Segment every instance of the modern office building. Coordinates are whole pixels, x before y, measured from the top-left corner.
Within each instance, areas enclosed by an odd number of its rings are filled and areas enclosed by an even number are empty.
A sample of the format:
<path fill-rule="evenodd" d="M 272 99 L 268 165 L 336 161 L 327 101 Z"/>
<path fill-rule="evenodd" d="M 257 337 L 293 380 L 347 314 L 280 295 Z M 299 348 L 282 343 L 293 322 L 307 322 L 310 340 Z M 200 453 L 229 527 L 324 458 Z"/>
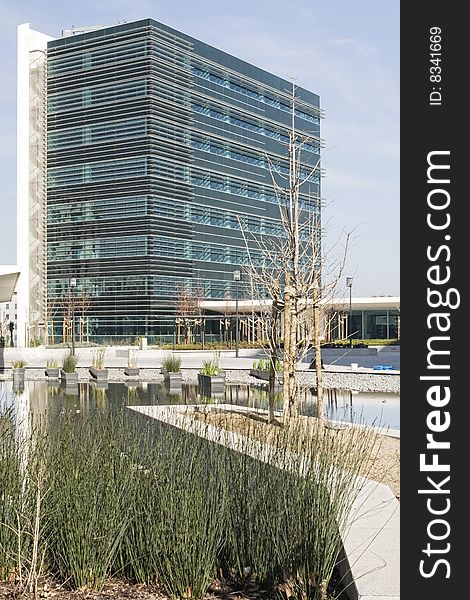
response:
<path fill-rule="evenodd" d="M 114 26 L 65 31 L 58 40 L 31 30 L 28 23 L 19 27 L 18 68 L 18 260 L 21 272 L 18 288 L 18 336 L 26 338 L 54 328 L 58 336 L 72 304 L 82 312 L 90 338 L 161 337 L 172 333 L 182 296 L 218 301 L 235 297 L 234 273 L 248 263 L 247 244 L 253 263 L 264 261 L 258 240 L 281 235 L 279 209 L 272 179 L 282 186 L 289 171 L 288 146 L 292 120 L 292 87 L 291 83 L 153 20 L 149 19 Z M 318 95 L 298 87 L 295 96 L 295 127 L 303 137 L 302 158 L 304 175 L 319 163 L 321 109 Z M 301 187 L 301 202 L 317 213 L 320 224 L 320 169 Z M 250 298 L 250 288 L 244 280 L 239 283 L 240 299 Z"/>
<path fill-rule="evenodd" d="M 330 341 L 350 338 L 355 339 L 400 339 L 400 297 L 390 296 L 375 296 L 373 297 L 358 297 L 349 299 L 336 299 L 325 301 L 323 308 L 325 339 Z"/>

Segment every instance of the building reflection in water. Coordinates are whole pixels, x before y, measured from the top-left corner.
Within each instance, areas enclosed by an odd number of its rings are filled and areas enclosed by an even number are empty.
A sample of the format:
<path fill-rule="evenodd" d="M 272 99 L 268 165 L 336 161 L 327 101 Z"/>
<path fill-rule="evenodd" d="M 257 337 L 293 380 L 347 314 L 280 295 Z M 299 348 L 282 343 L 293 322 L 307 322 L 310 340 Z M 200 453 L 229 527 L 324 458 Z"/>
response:
<path fill-rule="evenodd" d="M 0 381 L 0 415 L 8 410 L 15 425 L 21 432 L 17 435 L 28 436 L 31 432 L 33 425 L 42 422 L 52 423 L 63 412 L 72 412 L 86 416 L 98 410 L 102 413 L 119 410 L 127 406 L 142 405 L 193 404 L 204 402 L 229 404 L 267 410 L 268 404 L 268 393 L 267 384 L 251 385 L 226 385 L 224 393 L 219 397 L 201 398 L 197 385 L 183 384 L 180 391 L 170 390 L 162 384 L 153 382 L 100 383 L 94 382 L 81 382 L 77 385 L 64 387 L 57 381 L 26 381 L 24 385 L 14 386 L 12 381 Z M 398 429 L 400 400 L 398 394 L 368 393 L 337 389 L 325 389 L 325 414 L 327 419 L 383 426 Z M 317 416 L 316 389 L 307 387 L 301 390 L 300 409 L 301 414 L 307 416 Z M 282 387 L 275 391 L 275 411 L 282 411 Z"/>

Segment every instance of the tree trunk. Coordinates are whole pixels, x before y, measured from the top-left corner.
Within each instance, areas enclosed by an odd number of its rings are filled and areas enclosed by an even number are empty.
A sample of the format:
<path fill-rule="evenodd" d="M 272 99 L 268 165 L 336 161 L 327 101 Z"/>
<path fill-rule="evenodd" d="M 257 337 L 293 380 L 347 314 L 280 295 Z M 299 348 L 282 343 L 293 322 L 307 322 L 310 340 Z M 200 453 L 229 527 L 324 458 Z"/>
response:
<path fill-rule="evenodd" d="M 285 417 L 290 417 L 290 388 L 289 384 L 290 378 L 290 353 L 291 331 L 291 310 L 290 306 L 291 302 L 290 289 L 290 273 L 286 272 L 285 277 L 284 306 L 284 312 L 283 359 L 283 413 Z"/>
<path fill-rule="evenodd" d="M 289 411 L 291 417 L 298 416 L 299 411 L 298 404 L 298 396 L 296 370 L 297 362 L 297 331 L 298 313 L 297 300 L 291 298 L 291 304 L 290 333 L 291 337 L 289 347 L 290 356 L 289 359 L 289 400 L 290 404 Z"/>
<path fill-rule="evenodd" d="M 313 299 L 314 309 L 314 333 L 315 355 L 315 368 L 316 376 L 317 398 L 317 412 L 318 418 L 322 423 L 324 417 L 323 394 L 322 369 L 321 344 L 320 341 L 321 336 L 320 325 L 320 309 L 318 284 L 315 282 Z"/>
<path fill-rule="evenodd" d="M 269 375 L 269 383 L 268 406 L 268 423 L 270 424 L 274 422 L 274 413 L 275 391 L 275 370 L 276 352 L 274 348 L 271 351 L 271 355 Z"/>
<path fill-rule="evenodd" d="M 269 376 L 268 399 L 268 423 L 273 423 L 274 421 L 275 385 L 276 381 L 276 374 L 275 367 L 277 359 L 277 354 L 279 338 L 278 326 L 279 322 L 279 312 L 277 300 L 273 298 L 272 311 L 272 326 L 270 330 L 270 337 L 271 341 L 270 348 L 270 365 Z"/>
<path fill-rule="evenodd" d="M 296 381 L 296 359 L 297 341 L 296 334 L 297 320 L 295 312 L 296 308 L 292 303 L 296 301 L 292 299 L 291 280 L 290 273 L 285 273 L 284 312 L 284 351 L 283 355 L 284 359 L 283 364 L 283 411 L 286 417 L 296 416 L 298 413 Z"/>

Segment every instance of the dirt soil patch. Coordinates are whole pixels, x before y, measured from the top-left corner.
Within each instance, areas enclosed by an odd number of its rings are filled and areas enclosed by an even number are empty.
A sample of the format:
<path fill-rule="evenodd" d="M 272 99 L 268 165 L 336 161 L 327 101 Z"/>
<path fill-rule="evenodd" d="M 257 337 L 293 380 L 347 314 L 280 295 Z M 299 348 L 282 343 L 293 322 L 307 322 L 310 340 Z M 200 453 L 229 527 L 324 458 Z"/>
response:
<path fill-rule="evenodd" d="M 172 599 L 155 587 L 141 584 L 133 584 L 115 579 L 108 579 L 101 591 L 95 591 L 82 589 L 70 590 L 50 580 L 44 580 L 39 583 L 36 597 L 32 594 L 21 594 L 16 583 L 0 583 L 0 600 L 34 600 L 32 598 L 54 600 L 170 600 Z M 248 584 L 244 587 L 230 586 L 215 580 L 205 597 L 205 600 L 272 600 L 272 595 L 254 585 Z"/>

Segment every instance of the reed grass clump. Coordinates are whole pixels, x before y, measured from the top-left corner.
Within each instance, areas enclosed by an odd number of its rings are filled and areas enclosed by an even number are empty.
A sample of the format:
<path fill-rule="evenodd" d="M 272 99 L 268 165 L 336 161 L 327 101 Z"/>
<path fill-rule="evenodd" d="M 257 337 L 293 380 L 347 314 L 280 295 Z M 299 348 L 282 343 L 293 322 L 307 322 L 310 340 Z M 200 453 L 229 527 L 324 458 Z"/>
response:
<path fill-rule="evenodd" d="M 162 368 L 164 372 L 171 373 L 178 373 L 181 369 L 181 360 L 180 356 L 169 354 L 163 358 L 162 363 Z"/>
<path fill-rule="evenodd" d="M 92 364 L 93 367 L 97 369 L 103 369 L 105 361 L 106 347 L 101 347 L 93 351 Z"/>
<path fill-rule="evenodd" d="M 47 443 L 47 435 L 39 430 L 30 415 L 20 419 L 17 412 L 10 408 L 0 413 L 0 580 L 15 581 L 18 593 L 36 594 L 37 590 L 37 582 L 42 572 L 45 544 L 41 529 L 42 521 L 41 503 L 45 492 L 43 463 L 42 459 Z"/>
<path fill-rule="evenodd" d="M 363 481 L 361 475 L 367 475 L 367 462 L 377 451 L 378 438 L 372 430 L 360 427 L 351 427 L 341 431 L 327 430 L 315 419 L 294 419 L 286 422 L 283 427 L 272 426 L 267 430 L 264 423 L 253 420 L 240 439 L 237 451 L 225 450 L 218 462 L 226 500 L 227 516 L 223 548 L 220 555 L 220 563 L 226 570 L 227 575 L 243 581 L 248 577 L 262 586 L 292 598 L 322 600 L 326 597 L 326 589 L 341 549 L 341 532 L 344 528 L 350 508 L 360 489 Z M 229 434 L 223 433 L 233 428 L 228 422 L 231 417 L 227 413 L 218 422 L 221 427 L 220 440 L 231 439 Z"/>
<path fill-rule="evenodd" d="M 49 541 L 48 553 L 49 567 L 63 581 L 68 581 L 73 588 L 87 587 L 100 590 L 109 575 L 123 536 L 129 524 L 132 474 L 128 461 L 122 458 L 122 444 L 125 433 L 124 423 L 119 417 L 111 418 L 105 414 L 95 413 L 84 420 L 69 413 L 55 423 L 55 429 L 47 460 L 48 483 L 47 512 L 45 527 Z"/>
<path fill-rule="evenodd" d="M 136 349 L 132 348 L 129 348 L 128 353 L 128 367 L 131 368 L 137 368 L 137 358 Z"/>
<path fill-rule="evenodd" d="M 22 495 L 20 453 L 15 440 L 15 429 L 13 423 L 13 411 L 10 410 L 0 415 L 0 581 L 7 580 L 16 573 L 18 566 L 18 517 L 21 513 Z"/>
<path fill-rule="evenodd" d="M 149 428 L 147 424 L 140 436 L 142 461 L 135 471 L 139 483 L 134 487 L 131 523 L 123 539 L 119 561 L 119 569 L 131 580 L 144 583 L 159 583 L 172 598 L 202 598 L 216 575 L 217 557 L 222 541 L 225 512 L 221 494 L 221 481 L 217 474 L 216 458 L 209 442 L 163 425 Z"/>
<path fill-rule="evenodd" d="M 77 356 L 69 352 L 63 359 L 62 364 L 62 368 L 65 373 L 74 373 L 77 365 L 78 360 Z"/>
<path fill-rule="evenodd" d="M 372 433 L 365 428 L 353 427 L 337 432 L 316 425 L 317 420 L 294 419 L 268 429 L 254 420 L 238 439 L 229 434 L 231 414 L 225 413 L 216 429 L 204 414 L 193 420 L 190 414 L 181 417 L 190 431 L 185 431 L 128 411 L 78 413 L 69 410 L 46 427 L 40 427 L 21 441 L 11 417 L 0 417 L 0 578 L 22 573 L 27 581 L 42 569 L 70 588 L 101 589 L 107 577 L 113 576 L 140 583 L 157 584 L 170 597 L 201 600 L 214 580 L 220 576 L 239 583 L 251 581 L 281 598 L 326 600 L 326 588 L 341 548 L 341 534 L 350 506 L 360 489 L 365 461 L 371 454 Z M 22 549 L 18 560 L 18 541 Z"/>

